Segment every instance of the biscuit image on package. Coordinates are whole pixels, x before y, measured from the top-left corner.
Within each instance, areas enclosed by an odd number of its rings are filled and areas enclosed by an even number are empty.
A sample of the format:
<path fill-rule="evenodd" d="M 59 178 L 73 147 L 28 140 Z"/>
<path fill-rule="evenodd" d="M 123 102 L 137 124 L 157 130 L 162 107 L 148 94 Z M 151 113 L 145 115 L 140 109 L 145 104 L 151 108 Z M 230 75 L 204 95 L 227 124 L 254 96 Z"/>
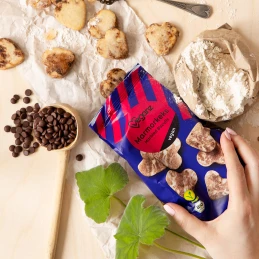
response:
<path fill-rule="evenodd" d="M 197 155 L 197 160 L 199 164 L 205 167 L 207 167 L 213 164 L 213 163 L 224 164 L 225 164 L 225 161 L 223 152 L 221 148 L 220 144 L 217 143 L 215 149 L 210 152 L 206 152 L 200 151 L 199 152 Z"/>
<path fill-rule="evenodd" d="M 208 194 L 211 200 L 216 200 L 228 195 L 229 194 L 228 183 L 226 178 L 222 178 L 219 174 L 219 173 L 213 170 L 211 170 L 207 172 L 205 176 L 205 182 L 207 189 Z"/>
<path fill-rule="evenodd" d="M 178 152 L 181 147 L 181 141 L 177 138 L 169 147 L 159 152 L 155 153 L 153 153 L 154 158 L 155 158 L 162 163 L 167 167 L 171 169 L 176 169 L 180 167 L 182 163 L 182 159 Z"/>
<path fill-rule="evenodd" d="M 203 127 L 203 126 L 200 122 L 196 124 L 188 136 L 186 140 L 186 143 L 191 146 L 202 151 L 206 152 L 210 152 L 215 149 L 216 145 L 216 142 L 210 134 L 210 129 L 208 128 Z"/>
<path fill-rule="evenodd" d="M 162 163 L 157 160 L 153 158 L 154 159 L 145 159 L 145 158 L 139 163 L 138 167 L 139 171 L 145 176 L 149 177 L 154 175 L 162 171 L 166 168 Z"/>
<path fill-rule="evenodd" d="M 171 170 L 168 171 L 166 177 L 166 181 L 171 188 L 179 195 L 182 197 L 184 197 L 184 193 L 188 190 L 194 190 L 196 184 L 198 180 L 197 174 L 191 169 L 186 169 L 181 172 L 181 173 Z"/>

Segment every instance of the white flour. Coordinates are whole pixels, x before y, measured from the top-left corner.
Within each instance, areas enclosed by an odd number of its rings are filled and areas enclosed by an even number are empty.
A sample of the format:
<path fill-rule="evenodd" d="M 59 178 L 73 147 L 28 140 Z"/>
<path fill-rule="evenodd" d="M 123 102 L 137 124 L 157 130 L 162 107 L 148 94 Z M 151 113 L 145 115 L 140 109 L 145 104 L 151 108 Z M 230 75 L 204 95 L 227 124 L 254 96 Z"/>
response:
<path fill-rule="evenodd" d="M 244 107 L 247 102 L 247 98 L 249 93 L 249 85 L 248 78 L 244 71 L 236 68 L 234 62 L 229 54 L 224 54 L 222 50 L 212 42 L 201 40 L 190 44 L 189 44 L 182 54 L 182 57 L 189 68 L 197 77 L 198 85 L 198 89 L 191 89 L 192 85 L 191 82 L 187 82 L 184 86 L 184 91 L 193 91 L 193 94 L 198 96 L 206 110 L 224 117 L 225 116 L 229 117 L 233 114 L 240 114 L 244 111 Z M 197 108 L 197 114 L 202 113 L 200 104 Z"/>

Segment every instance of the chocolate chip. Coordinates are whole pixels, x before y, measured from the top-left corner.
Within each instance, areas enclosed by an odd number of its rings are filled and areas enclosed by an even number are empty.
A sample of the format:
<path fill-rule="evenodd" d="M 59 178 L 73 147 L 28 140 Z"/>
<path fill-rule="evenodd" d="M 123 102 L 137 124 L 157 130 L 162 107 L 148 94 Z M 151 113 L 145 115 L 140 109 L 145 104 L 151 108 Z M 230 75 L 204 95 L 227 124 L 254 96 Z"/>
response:
<path fill-rule="evenodd" d="M 39 147 L 39 143 L 38 142 L 34 142 L 33 145 L 34 148 L 38 148 Z"/>
<path fill-rule="evenodd" d="M 15 154 L 16 153 L 19 153 L 23 151 L 21 150 L 23 150 L 21 146 L 16 146 L 14 149 Z"/>
<path fill-rule="evenodd" d="M 9 148 L 10 151 L 14 151 L 15 147 L 14 145 L 10 145 Z"/>
<path fill-rule="evenodd" d="M 34 106 L 34 108 L 39 110 L 40 108 L 39 102 L 38 104 L 37 102 Z"/>
<path fill-rule="evenodd" d="M 6 132 L 10 132 L 11 130 L 11 126 L 7 125 L 4 127 L 4 131 Z"/>
<path fill-rule="evenodd" d="M 57 111 L 57 113 L 62 115 L 63 114 L 66 112 L 61 108 L 58 108 Z"/>
<path fill-rule="evenodd" d="M 43 133 L 43 131 L 44 131 L 42 127 L 37 127 L 37 131 L 41 133 Z"/>
<path fill-rule="evenodd" d="M 20 119 L 16 119 L 15 121 L 14 119 L 14 123 L 17 127 L 19 125 L 20 127 L 21 123 Z"/>
<path fill-rule="evenodd" d="M 13 120 L 15 120 L 17 118 L 17 114 L 16 113 L 12 115 L 11 118 Z"/>
<path fill-rule="evenodd" d="M 22 131 L 23 131 L 21 127 L 17 127 L 16 129 L 16 133 L 22 133 Z"/>
<path fill-rule="evenodd" d="M 23 127 L 27 128 L 28 126 L 29 128 L 30 123 L 28 121 L 24 121 L 23 123 Z"/>
<path fill-rule="evenodd" d="M 16 139 L 15 142 L 16 145 L 21 145 L 22 143 L 23 142 L 19 139 Z"/>
<path fill-rule="evenodd" d="M 70 118 L 67 122 L 67 125 L 71 125 L 73 122 L 72 118 L 71 120 Z"/>
<path fill-rule="evenodd" d="M 82 154 L 78 154 L 76 157 L 77 162 L 78 161 L 82 161 L 84 158 Z"/>
<path fill-rule="evenodd" d="M 33 111 L 33 107 L 31 106 L 27 106 L 26 111 L 30 113 L 31 112 Z"/>
<path fill-rule="evenodd" d="M 71 116 L 71 114 L 67 112 L 65 112 L 63 116 L 65 117 L 63 118 L 70 118 Z"/>
<path fill-rule="evenodd" d="M 29 101 L 31 101 L 29 97 L 24 97 L 23 100 L 24 103 L 27 104 L 31 102 Z"/>
<path fill-rule="evenodd" d="M 52 150 L 52 145 L 50 143 L 47 147 L 47 150 L 50 151 Z"/>
<path fill-rule="evenodd" d="M 15 133 L 14 137 L 17 139 L 20 138 L 20 133 Z"/>
<path fill-rule="evenodd" d="M 20 96 L 16 94 L 12 97 L 17 101 L 20 99 Z"/>
<path fill-rule="evenodd" d="M 17 102 L 18 101 L 14 98 L 11 98 L 10 102 L 13 104 L 16 104 Z"/>
<path fill-rule="evenodd" d="M 25 143 L 27 142 L 23 143 L 23 148 L 27 149 L 28 148 L 30 147 L 30 143 Z"/>
<path fill-rule="evenodd" d="M 24 150 L 23 153 L 26 157 L 27 156 L 29 155 L 29 151 L 28 150 Z"/>
<path fill-rule="evenodd" d="M 26 109 L 25 108 L 21 108 L 20 111 L 22 113 L 26 113 Z"/>
<path fill-rule="evenodd" d="M 54 117 L 50 115 L 50 116 L 47 117 L 47 121 L 50 123 L 53 122 L 54 118 Z"/>
<path fill-rule="evenodd" d="M 35 148 L 34 147 L 30 147 L 29 150 L 30 154 L 34 153 L 35 152 Z"/>
<path fill-rule="evenodd" d="M 12 133 L 16 133 L 16 127 L 12 127 L 11 130 Z"/>
<path fill-rule="evenodd" d="M 26 89 L 25 92 L 26 97 L 27 96 L 31 96 L 32 95 L 32 91 L 30 89 Z"/>
<path fill-rule="evenodd" d="M 27 114 L 26 113 L 22 113 L 24 114 L 21 114 L 20 118 L 24 120 L 25 119 L 27 118 Z"/>
<path fill-rule="evenodd" d="M 38 126 L 43 127 L 47 124 L 42 120 L 41 119 L 38 123 Z"/>
<path fill-rule="evenodd" d="M 12 156 L 14 157 L 18 157 L 19 155 L 19 153 L 12 152 Z"/>
<path fill-rule="evenodd" d="M 27 120 L 30 122 L 34 121 L 33 120 L 33 116 L 29 115 L 27 115 Z"/>
<path fill-rule="evenodd" d="M 24 132 L 21 133 L 22 137 L 25 138 L 29 135 L 24 131 Z"/>

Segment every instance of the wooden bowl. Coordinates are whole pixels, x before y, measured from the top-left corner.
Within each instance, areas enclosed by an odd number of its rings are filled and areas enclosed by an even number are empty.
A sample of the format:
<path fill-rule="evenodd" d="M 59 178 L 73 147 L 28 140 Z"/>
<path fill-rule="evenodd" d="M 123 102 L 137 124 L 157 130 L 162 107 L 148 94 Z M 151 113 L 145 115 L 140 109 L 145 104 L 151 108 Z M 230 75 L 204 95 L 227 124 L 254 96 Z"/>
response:
<path fill-rule="evenodd" d="M 63 148 L 59 149 L 54 149 L 50 151 L 66 151 L 70 150 L 76 146 L 77 145 L 80 138 L 82 134 L 82 122 L 80 117 L 77 111 L 69 105 L 68 104 L 60 103 L 54 103 L 56 104 L 51 104 L 43 107 L 41 110 L 45 108 L 50 107 L 61 108 L 67 112 L 68 112 L 75 117 L 75 120 L 77 124 L 77 132 L 75 140 L 67 146 Z"/>

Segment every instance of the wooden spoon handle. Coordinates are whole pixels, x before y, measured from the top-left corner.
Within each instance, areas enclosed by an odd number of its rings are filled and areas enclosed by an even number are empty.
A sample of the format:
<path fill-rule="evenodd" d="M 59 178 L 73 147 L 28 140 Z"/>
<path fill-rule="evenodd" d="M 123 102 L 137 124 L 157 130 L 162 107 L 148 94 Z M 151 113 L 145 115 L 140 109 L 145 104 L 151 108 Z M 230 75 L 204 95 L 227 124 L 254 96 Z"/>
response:
<path fill-rule="evenodd" d="M 68 161 L 69 159 L 70 151 L 62 151 L 64 152 L 60 152 L 60 164 L 59 166 L 60 170 L 58 171 L 57 180 L 56 178 L 57 183 L 56 188 L 56 196 L 54 197 L 55 201 L 55 206 L 54 210 L 53 221 L 51 227 L 51 232 L 50 237 L 46 259 L 54 259 L 55 257 L 56 243 L 57 241 L 60 218 L 62 206 L 63 195 L 65 183 L 66 170 Z"/>

